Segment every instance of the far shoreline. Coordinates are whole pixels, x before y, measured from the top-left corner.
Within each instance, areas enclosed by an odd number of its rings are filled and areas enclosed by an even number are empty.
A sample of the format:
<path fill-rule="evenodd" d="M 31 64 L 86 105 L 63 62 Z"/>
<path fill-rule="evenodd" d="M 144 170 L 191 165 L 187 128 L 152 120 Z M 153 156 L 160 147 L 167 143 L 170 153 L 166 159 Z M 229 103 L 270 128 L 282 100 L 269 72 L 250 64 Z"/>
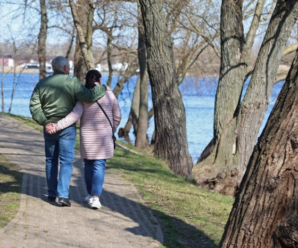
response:
<path fill-rule="evenodd" d="M 35 74 L 39 74 L 39 70 L 37 69 L 30 69 L 26 68 L 26 69 L 19 67 L 21 66 L 14 67 L 16 68 L 12 67 L 5 66 L 5 67 L 0 68 L 0 73 L 3 74 L 11 74 L 15 73 L 20 74 L 18 73 Z M 204 73 L 200 75 L 195 75 L 191 73 L 187 73 L 186 77 L 205 78 L 210 78 L 219 77 L 219 74 L 215 73 Z M 109 71 L 103 70 L 99 72 L 104 76 L 108 76 L 109 75 Z M 120 74 L 121 76 L 121 71 L 113 71 L 113 75 L 119 76 Z M 52 74 L 53 73 L 49 73 L 48 76 Z M 137 75 L 139 75 L 139 73 L 134 74 Z"/>

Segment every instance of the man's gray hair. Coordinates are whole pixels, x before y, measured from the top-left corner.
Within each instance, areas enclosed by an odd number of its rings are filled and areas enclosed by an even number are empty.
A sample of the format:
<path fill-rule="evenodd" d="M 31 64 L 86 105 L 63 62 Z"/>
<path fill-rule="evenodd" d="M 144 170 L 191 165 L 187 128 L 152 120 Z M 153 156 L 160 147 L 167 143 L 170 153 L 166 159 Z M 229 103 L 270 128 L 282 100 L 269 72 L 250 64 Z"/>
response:
<path fill-rule="evenodd" d="M 61 56 L 58 56 L 52 60 L 52 67 L 53 71 L 58 71 L 63 72 L 63 70 L 64 66 L 68 66 L 69 68 L 69 63 L 67 59 L 65 57 Z"/>

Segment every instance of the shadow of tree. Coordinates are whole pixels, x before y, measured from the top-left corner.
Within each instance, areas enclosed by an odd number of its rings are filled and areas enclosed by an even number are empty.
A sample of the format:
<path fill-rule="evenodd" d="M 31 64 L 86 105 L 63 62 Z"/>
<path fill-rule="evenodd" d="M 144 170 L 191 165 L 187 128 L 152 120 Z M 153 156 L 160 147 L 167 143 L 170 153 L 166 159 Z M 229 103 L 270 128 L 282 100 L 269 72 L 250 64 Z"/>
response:
<path fill-rule="evenodd" d="M 21 193 L 21 190 L 23 173 L 15 166 L 12 168 L 8 167 L 10 166 L 8 163 L 0 161 L 0 195 L 3 194 L 11 192 L 20 193 Z"/>
<path fill-rule="evenodd" d="M 124 229 L 136 235 L 148 236 L 158 241 L 162 241 L 160 236 L 157 235 L 156 228 L 157 225 L 156 218 L 161 226 L 163 234 L 163 243 L 164 247 L 174 248 L 177 247 L 181 248 L 186 247 L 216 247 L 215 243 L 197 227 L 191 225 L 175 217 L 149 207 L 141 203 L 106 190 L 103 190 L 101 201 L 103 206 L 114 212 L 116 212 L 138 223 L 138 227 L 128 228 Z M 32 189 L 31 185 L 39 181 L 45 182 L 45 177 L 40 176 L 28 173 L 23 173 L 19 171 L 10 171 L 8 168 L 3 171 L 11 176 L 16 180 L 0 184 L 0 193 L 19 192 L 22 185 L 22 178 L 28 182 L 23 182 L 23 186 L 29 185 L 24 189 L 22 189 L 22 193 L 35 197 L 40 198 L 44 201 L 47 201 L 46 196 L 46 188 L 43 183 L 37 184 L 39 187 Z M 74 167 L 80 170 L 80 174 L 76 176 L 73 179 L 78 186 L 70 186 L 70 195 L 71 201 L 76 202 L 84 207 L 88 207 L 82 200 L 87 193 L 85 187 L 82 168 L 83 168 L 83 161 L 79 159 L 74 161 Z M 126 183 L 120 182 L 116 186 L 121 188 Z M 173 236 L 178 236 L 178 242 L 173 242 Z M 55 202 L 53 203 L 49 202 L 48 203 L 58 207 L 60 206 Z M 149 228 L 150 224 L 153 228 Z"/>
<path fill-rule="evenodd" d="M 192 225 L 174 216 L 169 215 L 161 211 L 147 206 L 142 203 L 138 202 L 106 190 L 104 185 L 104 187 L 101 199 L 102 205 L 131 219 L 139 224 L 139 226 L 134 228 L 127 228 L 126 230 L 138 235 L 144 235 L 146 227 L 142 225 L 147 222 L 139 218 L 142 213 L 135 211 L 141 208 L 143 212 L 147 213 L 147 220 L 154 224 L 157 220 L 161 227 L 163 235 L 163 246 L 171 248 L 182 248 L 186 247 L 197 248 L 217 247 L 213 240 L 211 239 L 197 226 Z M 107 162 L 108 166 L 106 169 L 106 173 L 113 173 L 112 168 L 117 168 L 121 167 L 121 169 L 133 171 L 137 170 L 144 173 L 156 175 L 158 170 L 154 168 L 131 167 L 131 166 L 123 164 L 117 164 L 114 160 L 110 160 Z M 76 178 L 78 184 L 84 184 L 83 173 L 83 161 L 77 161 L 73 164 L 76 168 L 81 170 L 80 178 Z M 170 172 L 166 170 L 162 174 L 162 176 L 175 178 L 177 177 Z M 118 181 L 116 186 L 121 188 L 125 182 Z M 147 235 L 160 241 L 155 235 L 155 233 L 147 234 Z M 131 153 L 127 151 L 122 152 L 127 156 L 131 156 Z M 84 187 L 84 195 L 88 195 Z M 106 184 L 112 182 L 104 182 Z M 149 216 L 153 214 L 153 218 Z"/>

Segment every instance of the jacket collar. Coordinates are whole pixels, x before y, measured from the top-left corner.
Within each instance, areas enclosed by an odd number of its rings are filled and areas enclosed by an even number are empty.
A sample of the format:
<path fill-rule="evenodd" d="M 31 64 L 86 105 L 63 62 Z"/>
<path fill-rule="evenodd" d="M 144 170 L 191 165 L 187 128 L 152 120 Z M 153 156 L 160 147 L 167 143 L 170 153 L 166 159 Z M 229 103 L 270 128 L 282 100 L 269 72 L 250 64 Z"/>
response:
<path fill-rule="evenodd" d="M 58 71 L 54 71 L 53 75 L 61 74 L 65 74 L 66 75 L 64 72 Z"/>

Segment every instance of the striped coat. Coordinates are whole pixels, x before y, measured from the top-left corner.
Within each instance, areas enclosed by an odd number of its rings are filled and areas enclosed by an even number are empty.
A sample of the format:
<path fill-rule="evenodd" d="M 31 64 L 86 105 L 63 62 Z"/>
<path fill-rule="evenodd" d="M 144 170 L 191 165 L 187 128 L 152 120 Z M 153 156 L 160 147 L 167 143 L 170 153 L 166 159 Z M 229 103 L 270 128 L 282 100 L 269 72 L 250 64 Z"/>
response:
<path fill-rule="evenodd" d="M 113 157 L 114 151 L 112 136 L 112 129 L 110 124 L 106 117 L 102 111 L 99 107 L 96 102 L 92 103 L 87 103 L 78 101 L 75 106 L 72 112 L 67 115 L 67 116 L 56 123 L 56 127 L 58 131 L 63 129 L 71 125 L 81 118 L 80 123 L 81 126 L 80 131 L 80 147 L 81 157 L 91 160 L 106 159 Z M 112 91 L 106 91 L 105 96 L 98 100 L 101 105 L 105 111 L 113 125 L 113 132 L 115 132 L 119 124 L 121 119 L 121 115 L 119 106 L 116 98 Z"/>

